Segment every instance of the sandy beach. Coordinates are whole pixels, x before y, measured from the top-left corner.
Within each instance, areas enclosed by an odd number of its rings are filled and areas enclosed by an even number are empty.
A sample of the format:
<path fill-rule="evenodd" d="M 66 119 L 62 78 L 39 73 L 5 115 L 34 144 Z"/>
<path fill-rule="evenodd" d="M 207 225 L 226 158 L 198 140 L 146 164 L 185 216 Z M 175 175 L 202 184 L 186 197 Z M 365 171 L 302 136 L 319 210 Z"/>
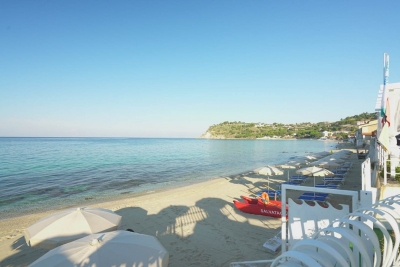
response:
<path fill-rule="evenodd" d="M 136 197 L 96 204 L 90 206 L 109 209 L 122 216 L 121 230 L 131 228 L 136 232 L 155 236 L 170 253 L 169 266 L 173 267 L 186 266 L 229 266 L 229 262 L 249 260 L 274 259 L 276 255 L 262 246 L 265 241 L 273 236 L 280 230 L 281 219 L 244 213 L 235 209 L 232 201 L 243 195 L 251 195 L 250 191 L 255 192 L 263 188 L 267 181 L 267 177 L 250 172 L 234 176 L 217 178 L 204 182 L 183 187 L 148 194 Z M 45 254 L 47 250 L 28 247 L 23 236 L 23 230 L 39 219 L 53 212 L 41 213 L 0 221 L 0 266 L 27 266 L 41 256 Z M 348 161 L 352 161 L 353 165 L 342 189 L 353 190 L 359 190 L 361 186 L 361 174 L 360 165 L 362 161 L 358 159 L 352 144 L 339 144 L 339 148 L 347 149 L 353 152 Z M 277 188 L 277 184 L 287 179 L 287 169 L 284 176 L 271 176 L 269 180 L 271 188 Z M 289 176 L 297 170 L 290 170 Z M 304 185 L 312 185 L 311 180 Z"/>

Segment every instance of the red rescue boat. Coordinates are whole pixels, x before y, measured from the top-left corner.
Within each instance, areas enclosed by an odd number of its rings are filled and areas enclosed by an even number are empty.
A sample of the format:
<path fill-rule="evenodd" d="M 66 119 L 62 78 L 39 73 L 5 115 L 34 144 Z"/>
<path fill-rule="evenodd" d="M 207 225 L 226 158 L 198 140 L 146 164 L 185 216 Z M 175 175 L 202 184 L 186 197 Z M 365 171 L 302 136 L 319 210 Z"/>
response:
<path fill-rule="evenodd" d="M 282 202 L 278 200 L 269 200 L 266 204 L 262 198 L 252 198 L 244 196 L 241 196 L 244 201 L 244 202 L 233 200 L 235 207 L 241 211 L 252 214 L 268 216 L 273 217 L 281 218 Z M 288 208 L 286 206 L 286 212 L 288 212 Z"/>

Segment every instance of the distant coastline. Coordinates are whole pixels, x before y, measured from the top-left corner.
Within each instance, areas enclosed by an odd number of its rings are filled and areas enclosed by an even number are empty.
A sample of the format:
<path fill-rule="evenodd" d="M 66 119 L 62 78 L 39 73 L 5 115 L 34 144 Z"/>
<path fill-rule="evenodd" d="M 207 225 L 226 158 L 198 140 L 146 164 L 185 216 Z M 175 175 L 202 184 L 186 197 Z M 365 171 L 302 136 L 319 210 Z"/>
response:
<path fill-rule="evenodd" d="M 314 123 L 307 122 L 291 124 L 273 123 L 263 123 L 259 122 L 255 123 L 249 123 L 238 121 L 231 122 L 227 121 L 211 126 L 199 137 L 203 139 L 233 139 L 270 140 L 315 140 L 324 139 L 336 141 L 339 140 L 349 140 L 354 136 L 360 125 L 367 123 L 371 120 L 376 120 L 376 113 L 365 113 L 348 117 L 335 122 L 327 122 L 329 121 Z"/>

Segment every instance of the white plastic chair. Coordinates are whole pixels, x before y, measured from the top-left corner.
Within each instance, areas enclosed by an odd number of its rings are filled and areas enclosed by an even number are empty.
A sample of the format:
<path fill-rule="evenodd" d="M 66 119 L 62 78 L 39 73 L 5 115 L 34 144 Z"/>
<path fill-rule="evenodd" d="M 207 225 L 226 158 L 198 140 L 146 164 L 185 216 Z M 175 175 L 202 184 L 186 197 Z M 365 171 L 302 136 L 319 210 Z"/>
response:
<path fill-rule="evenodd" d="M 301 251 L 305 252 L 316 260 L 324 266 L 326 267 L 333 266 L 340 266 L 347 267 L 348 263 L 344 257 L 330 246 L 324 242 L 320 240 L 316 239 L 305 239 L 298 242 L 293 246 L 293 250 Z"/>
<path fill-rule="evenodd" d="M 379 241 L 374 231 L 368 226 L 362 222 L 359 221 L 354 219 L 348 219 L 345 217 L 334 223 L 333 222 L 333 226 L 338 225 L 344 227 L 352 225 L 353 227 L 353 231 L 355 230 L 354 228 L 358 229 L 360 233 L 361 237 L 361 239 L 365 242 L 363 242 L 367 249 L 370 256 L 370 261 L 373 262 L 373 266 L 378 267 L 380 266 L 382 260 Z"/>
<path fill-rule="evenodd" d="M 331 235 L 341 240 L 344 244 L 345 245 L 349 246 L 351 241 L 352 245 L 353 243 L 353 249 L 354 247 L 358 249 L 361 256 L 361 258 L 362 266 L 369 267 L 373 266 L 372 265 L 370 261 L 369 263 L 369 257 L 368 252 L 363 242 L 359 236 L 358 236 L 350 229 L 342 227 L 335 227 L 332 226 L 319 230 L 318 232 L 319 235 Z M 357 262 L 358 256 L 358 252 L 355 256 L 353 252 L 353 257 L 356 262 Z"/>

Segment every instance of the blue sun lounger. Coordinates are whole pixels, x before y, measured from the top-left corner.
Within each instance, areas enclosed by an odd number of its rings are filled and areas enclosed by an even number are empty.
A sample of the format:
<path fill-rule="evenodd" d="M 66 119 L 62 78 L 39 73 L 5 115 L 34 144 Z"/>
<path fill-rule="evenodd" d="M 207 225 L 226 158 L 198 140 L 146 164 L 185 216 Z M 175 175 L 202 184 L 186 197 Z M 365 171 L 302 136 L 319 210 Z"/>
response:
<path fill-rule="evenodd" d="M 298 182 L 302 183 L 306 181 L 308 177 L 309 176 L 298 175 L 294 175 L 296 176 L 291 176 L 290 178 L 290 182 Z"/>
<path fill-rule="evenodd" d="M 335 172 L 340 173 L 347 173 L 349 170 L 349 168 L 348 168 L 340 167 L 342 168 L 337 168 L 332 170 L 335 174 Z"/>
<path fill-rule="evenodd" d="M 340 184 L 328 183 L 330 184 L 316 184 L 315 187 L 320 188 L 336 189 L 339 189 L 340 188 Z"/>
<path fill-rule="evenodd" d="M 274 198 L 276 194 L 277 197 L 281 195 L 281 191 L 280 190 L 276 190 L 268 189 L 267 190 L 263 190 L 259 192 L 256 193 L 257 196 L 261 196 L 262 193 L 265 192 L 268 194 L 269 198 Z"/>
<path fill-rule="evenodd" d="M 305 192 L 301 195 L 310 196 L 324 196 L 326 197 L 330 194 L 326 193 L 312 192 Z"/>
<path fill-rule="evenodd" d="M 339 177 L 345 177 L 347 173 L 347 171 L 334 171 L 333 174 L 334 172 L 334 176 Z"/>
<path fill-rule="evenodd" d="M 298 197 L 299 200 L 314 201 L 325 202 L 328 195 L 327 193 L 321 193 L 307 192 L 305 193 L 304 193 Z"/>

